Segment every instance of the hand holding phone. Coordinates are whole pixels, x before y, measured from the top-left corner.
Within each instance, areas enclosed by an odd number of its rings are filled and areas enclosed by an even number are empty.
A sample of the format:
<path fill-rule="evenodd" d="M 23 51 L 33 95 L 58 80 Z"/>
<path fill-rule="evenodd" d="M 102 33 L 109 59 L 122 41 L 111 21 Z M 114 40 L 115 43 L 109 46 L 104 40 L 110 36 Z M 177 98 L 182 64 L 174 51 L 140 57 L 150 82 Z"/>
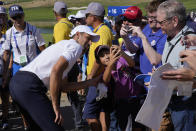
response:
<path fill-rule="evenodd" d="M 132 29 L 128 26 L 130 25 L 125 25 L 125 29 L 126 29 L 128 34 L 132 34 Z"/>

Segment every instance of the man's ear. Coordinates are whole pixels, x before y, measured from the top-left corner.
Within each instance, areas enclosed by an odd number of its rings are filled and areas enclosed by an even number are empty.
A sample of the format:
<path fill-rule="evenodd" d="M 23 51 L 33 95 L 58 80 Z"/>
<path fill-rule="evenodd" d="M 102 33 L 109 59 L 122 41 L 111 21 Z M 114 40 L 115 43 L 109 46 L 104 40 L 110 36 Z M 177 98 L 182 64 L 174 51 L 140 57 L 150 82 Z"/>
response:
<path fill-rule="evenodd" d="M 179 23 L 179 18 L 176 16 L 174 16 L 172 20 L 173 20 L 175 28 Z"/>
<path fill-rule="evenodd" d="M 80 32 L 76 32 L 73 38 L 78 42 L 79 36 L 80 36 Z"/>
<path fill-rule="evenodd" d="M 53 12 L 56 17 L 57 15 L 57 14 L 54 10 Z"/>
<path fill-rule="evenodd" d="M 75 37 L 76 35 L 79 39 L 80 33 L 81 32 L 76 32 Z"/>

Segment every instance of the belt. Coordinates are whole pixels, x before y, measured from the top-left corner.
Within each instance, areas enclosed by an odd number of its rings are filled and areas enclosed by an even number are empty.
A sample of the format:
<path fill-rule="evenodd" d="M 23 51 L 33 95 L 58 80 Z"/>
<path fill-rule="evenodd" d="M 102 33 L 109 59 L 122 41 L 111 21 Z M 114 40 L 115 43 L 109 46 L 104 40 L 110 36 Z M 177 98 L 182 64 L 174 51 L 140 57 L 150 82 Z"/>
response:
<path fill-rule="evenodd" d="M 21 65 L 17 62 L 13 61 L 14 64 Z"/>
<path fill-rule="evenodd" d="M 25 65 L 21 65 L 20 63 L 13 61 L 13 63 L 22 67 L 26 66 Z"/>

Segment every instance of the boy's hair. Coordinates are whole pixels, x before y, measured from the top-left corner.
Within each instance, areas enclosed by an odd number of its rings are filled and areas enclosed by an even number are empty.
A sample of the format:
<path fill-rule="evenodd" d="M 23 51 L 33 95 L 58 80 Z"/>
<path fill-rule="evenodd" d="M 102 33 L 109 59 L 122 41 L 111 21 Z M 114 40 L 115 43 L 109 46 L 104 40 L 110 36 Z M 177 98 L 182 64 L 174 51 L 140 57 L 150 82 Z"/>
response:
<path fill-rule="evenodd" d="M 146 7 L 146 11 L 150 13 L 152 13 L 156 11 L 157 11 L 158 7 L 162 2 L 167 1 L 165 0 L 154 0 L 149 3 L 148 4 Z"/>
<path fill-rule="evenodd" d="M 95 50 L 94 54 L 95 52 L 95 56 L 96 62 L 100 64 L 100 56 L 103 51 L 108 51 L 109 53 L 110 49 L 109 46 L 103 45 L 99 45 Z"/>

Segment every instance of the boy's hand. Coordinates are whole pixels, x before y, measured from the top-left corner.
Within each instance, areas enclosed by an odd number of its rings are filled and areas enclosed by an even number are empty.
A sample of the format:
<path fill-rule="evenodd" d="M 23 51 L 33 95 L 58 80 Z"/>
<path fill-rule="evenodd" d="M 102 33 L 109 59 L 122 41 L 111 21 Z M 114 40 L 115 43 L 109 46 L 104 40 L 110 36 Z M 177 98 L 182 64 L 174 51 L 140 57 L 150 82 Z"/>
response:
<path fill-rule="evenodd" d="M 115 45 L 113 45 L 110 49 L 110 65 L 114 65 L 112 64 L 116 63 L 117 60 L 121 57 L 122 53 L 122 52 L 119 46 Z"/>

